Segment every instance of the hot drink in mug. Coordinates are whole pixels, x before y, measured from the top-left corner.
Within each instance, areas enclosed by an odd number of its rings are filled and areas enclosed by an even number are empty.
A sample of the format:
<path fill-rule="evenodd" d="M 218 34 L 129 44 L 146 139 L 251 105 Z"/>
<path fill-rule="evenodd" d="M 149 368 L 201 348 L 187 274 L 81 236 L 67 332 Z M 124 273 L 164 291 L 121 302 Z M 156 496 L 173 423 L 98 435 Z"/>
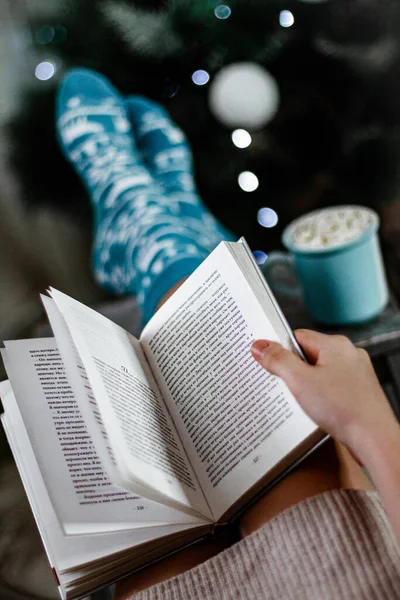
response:
<path fill-rule="evenodd" d="M 379 218 L 375 212 L 365 207 L 357 206 L 339 206 L 312 212 L 295 220 L 284 231 L 282 241 L 290 254 L 286 256 L 281 254 L 267 260 L 263 269 L 267 276 L 278 263 L 290 269 L 294 267 L 302 288 L 306 305 L 311 315 L 315 321 L 330 325 L 358 324 L 370 320 L 379 314 L 388 302 L 388 290 L 378 238 Z"/>

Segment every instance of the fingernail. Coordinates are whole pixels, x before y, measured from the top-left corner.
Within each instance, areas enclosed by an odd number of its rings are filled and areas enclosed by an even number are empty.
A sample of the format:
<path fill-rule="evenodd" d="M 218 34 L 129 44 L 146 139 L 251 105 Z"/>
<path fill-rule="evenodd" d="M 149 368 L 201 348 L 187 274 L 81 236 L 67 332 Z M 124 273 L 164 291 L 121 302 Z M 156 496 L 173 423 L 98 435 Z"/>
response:
<path fill-rule="evenodd" d="M 270 344 L 265 340 L 258 340 L 252 344 L 251 349 L 252 354 L 254 358 L 258 361 L 260 360 L 264 351 L 268 348 Z"/>

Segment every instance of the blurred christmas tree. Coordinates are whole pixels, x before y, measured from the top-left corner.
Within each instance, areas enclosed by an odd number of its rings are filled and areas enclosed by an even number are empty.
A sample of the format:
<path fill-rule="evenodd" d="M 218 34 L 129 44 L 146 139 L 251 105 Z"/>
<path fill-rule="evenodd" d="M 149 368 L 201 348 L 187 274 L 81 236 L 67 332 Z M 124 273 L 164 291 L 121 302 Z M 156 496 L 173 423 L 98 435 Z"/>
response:
<path fill-rule="evenodd" d="M 197 181 L 203 199 L 227 226 L 248 238 L 253 248 L 267 251 L 278 246 L 282 227 L 297 215 L 326 204 L 359 203 L 377 207 L 383 203 L 400 199 L 400 107 L 399 98 L 400 72 L 400 5 L 397 0 L 329 0 L 325 2 L 284 0 L 264 2 L 257 0 L 103 0 L 80 2 L 71 0 L 52 22 L 31 22 L 33 40 L 38 58 L 37 79 L 26 91 L 22 109 L 11 125 L 15 164 L 24 185 L 29 204 L 50 203 L 72 214 L 85 225 L 90 217 L 89 203 L 78 180 L 57 150 L 53 118 L 54 90 L 58 78 L 69 66 L 85 66 L 103 72 L 124 94 L 139 93 L 163 102 L 188 136 L 194 152 Z M 273 210 L 260 213 L 265 229 L 256 220 L 261 207 Z M 264 98 L 262 107 L 257 98 Z"/>

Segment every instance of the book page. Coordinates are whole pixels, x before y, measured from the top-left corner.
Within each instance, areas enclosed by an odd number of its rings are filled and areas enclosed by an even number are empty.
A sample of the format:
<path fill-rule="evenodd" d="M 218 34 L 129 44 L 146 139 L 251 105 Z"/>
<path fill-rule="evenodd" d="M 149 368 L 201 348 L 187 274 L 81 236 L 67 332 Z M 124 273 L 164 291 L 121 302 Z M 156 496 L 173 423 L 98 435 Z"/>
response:
<path fill-rule="evenodd" d="M 51 294 L 66 323 L 84 365 L 117 461 L 122 458 L 122 468 L 129 470 L 132 483 L 131 490 L 137 489 L 134 484 L 139 484 L 140 494 L 145 496 L 146 486 L 163 495 L 169 506 L 180 507 L 212 519 L 210 511 L 156 382 L 152 374 L 139 341 L 121 328 L 93 310 L 52 288 Z"/>
<path fill-rule="evenodd" d="M 92 442 L 100 458 L 103 467 L 112 482 L 123 488 L 123 480 L 118 471 L 116 458 L 113 451 L 92 389 L 84 366 L 65 322 L 54 301 L 47 296 L 41 295 L 41 299 L 51 325 L 56 341 L 56 346 L 60 352 L 67 376 L 75 397 L 80 399 L 79 407 L 87 427 L 90 431 Z"/>
<path fill-rule="evenodd" d="M 180 512 L 133 495 L 113 485 L 104 469 L 80 410 L 80 404 L 75 396 L 54 339 L 55 338 L 6 342 L 4 354 L 6 368 L 33 447 L 60 522 L 67 534 L 94 533 L 126 529 L 144 528 L 174 523 L 189 522 L 195 519 Z"/>
<path fill-rule="evenodd" d="M 150 548 L 163 547 L 170 538 L 192 531 L 194 536 L 201 530 L 198 524 L 194 523 L 161 526 L 130 531 L 128 530 L 94 534 L 67 536 L 60 525 L 30 442 L 22 417 L 15 400 L 13 392 L 4 388 L 5 383 L 0 386 L 0 393 L 5 411 L 1 418 L 11 448 L 42 538 L 51 567 L 55 567 L 62 585 L 74 580 L 85 564 L 86 573 L 97 570 L 97 562 L 102 561 L 106 564 L 120 555 L 133 557 L 146 555 Z"/>
<path fill-rule="evenodd" d="M 53 300 L 45 296 L 40 296 L 43 303 L 56 338 L 58 348 L 62 357 L 64 365 L 68 375 L 71 386 L 76 398 L 82 399 L 87 398 L 87 402 L 80 400 L 79 407 L 91 435 L 91 439 L 105 471 L 112 482 L 124 490 L 132 488 L 131 476 L 118 447 L 114 450 L 111 445 L 95 396 L 91 387 L 87 373 L 64 319 Z M 141 486 L 136 480 L 134 484 L 136 494 L 157 502 L 164 503 L 164 496 L 158 494 L 151 488 Z"/>
<path fill-rule="evenodd" d="M 203 488 L 216 518 L 223 513 L 252 486 L 302 441 L 317 429 L 315 424 L 305 415 L 282 380 L 267 373 L 251 356 L 250 347 L 255 339 L 266 338 L 279 341 L 277 335 L 228 249 L 222 243 L 156 314 L 142 333 L 141 341 Z"/>

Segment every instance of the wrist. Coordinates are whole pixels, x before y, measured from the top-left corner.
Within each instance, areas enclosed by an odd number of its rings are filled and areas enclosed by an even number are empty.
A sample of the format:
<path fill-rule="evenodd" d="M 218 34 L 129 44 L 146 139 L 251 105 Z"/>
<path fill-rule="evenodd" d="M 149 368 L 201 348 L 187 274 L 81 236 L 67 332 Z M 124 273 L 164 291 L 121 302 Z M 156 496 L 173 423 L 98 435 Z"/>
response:
<path fill-rule="evenodd" d="M 346 444 L 353 453 L 357 456 L 359 460 L 368 470 L 372 471 L 379 467 L 382 460 L 387 460 L 390 456 L 395 455 L 400 456 L 400 425 L 391 410 L 370 419 L 356 423 L 351 429 L 347 437 Z"/>
<path fill-rule="evenodd" d="M 364 430 L 365 440 L 359 440 L 358 446 L 358 457 L 366 469 L 371 478 L 374 485 L 381 498 L 387 514 L 399 541 L 400 541 L 400 517 L 399 502 L 400 480 L 400 464 L 399 460 L 400 452 L 400 426 L 393 414 L 392 418 L 387 420 L 383 429 L 383 420 L 377 428 L 376 426 L 368 432 Z"/>

